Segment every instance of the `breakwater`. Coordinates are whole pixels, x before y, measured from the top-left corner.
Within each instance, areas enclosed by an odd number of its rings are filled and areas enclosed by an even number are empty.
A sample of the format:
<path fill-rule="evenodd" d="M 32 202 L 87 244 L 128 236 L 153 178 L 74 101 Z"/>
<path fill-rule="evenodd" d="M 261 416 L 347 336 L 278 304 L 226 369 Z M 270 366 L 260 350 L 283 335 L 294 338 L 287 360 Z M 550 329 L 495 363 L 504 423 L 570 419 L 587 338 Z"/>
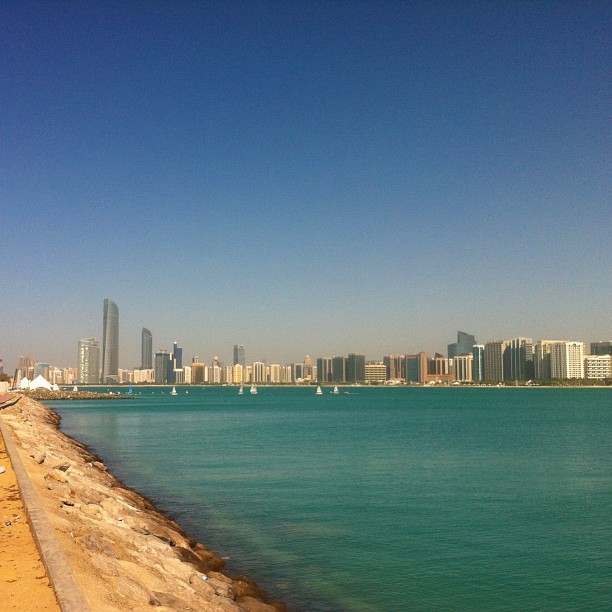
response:
<path fill-rule="evenodd" d="M 152 502 L 131 490 L 109 473 L 105 465 L 83 445 L 59 431 L 59 417 L 51 409 L 25 395 L 19 401 L 0 412 L 0 416 L 8 429 L 49 522 L 90 607 L 98 611 L 143 610 L 155 606 L 163 610 L 180 610 L 274 612 L 285 609 L 282 603 L 266 601 L 266 593 L 246 576 L 231 578 L 222 572 L 224 561 L 200 543 L 195 541 L 176 523 L 162 513 Z"/>

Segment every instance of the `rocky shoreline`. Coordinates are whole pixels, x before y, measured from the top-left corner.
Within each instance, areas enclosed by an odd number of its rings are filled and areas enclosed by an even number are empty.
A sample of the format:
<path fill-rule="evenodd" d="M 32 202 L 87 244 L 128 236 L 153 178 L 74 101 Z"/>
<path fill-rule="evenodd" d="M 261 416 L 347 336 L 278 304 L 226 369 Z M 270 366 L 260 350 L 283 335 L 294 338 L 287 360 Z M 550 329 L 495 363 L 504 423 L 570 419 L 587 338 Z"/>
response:
<path fill-rule="evenodd" d="M 25 395 L 16 403 L 0 411 L 0 417 L 9 428 L 29 477 L 76 579 L 92 610 L 100 611 L 147 610 L 153 607 L 160 610 L 227 612 L 276 612 L 285 610 L 283 603 L 270 601 L 255 582 L 243 576 L 231 578 L 221 572 L 225 561 L 189 537 L 179 525 L 166 516 L 149 500 L 127 488 L 107 471 L 106 466 L 84 446 L 59 430 L 59 416 L 49 408 Z"/>

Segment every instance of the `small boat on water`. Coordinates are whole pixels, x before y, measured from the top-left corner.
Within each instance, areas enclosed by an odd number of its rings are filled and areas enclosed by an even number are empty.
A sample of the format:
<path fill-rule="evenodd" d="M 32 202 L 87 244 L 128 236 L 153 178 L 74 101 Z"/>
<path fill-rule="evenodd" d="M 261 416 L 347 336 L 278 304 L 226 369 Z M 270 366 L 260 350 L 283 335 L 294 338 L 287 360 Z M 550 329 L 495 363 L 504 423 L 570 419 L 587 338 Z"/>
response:
<path fill-rule="evenodd" d="M 170 395 L 176 396 L 177 395 L 178 395 L 176 388 L 173 385 L 172 392 L 171 390 Z"/>
<path fill-rule="evenodd" d="M 74 392 L 78 392 L 78 388 L 76 385 L 74 386 L 72 391 Z"/>
<path fill-rule="evenodd" d="M 253 384 L 250 389 L 250 393 L 252 394 L 256 394 L 258 393 L 257 388 L 255 384 Z"/>
<path fill-rule="evenodd" d="M 244 393 L 243 386 L 241 385 L 239 389 L 238 394 L 241 395 Z"/>
<path fill-rule="evenodd" d="M 321 395 L 323 394 L 321 386 L 318 386 L 316 391 L 316 395 Z"/>
<path fill-rule="evenodd" d="M 331 393 L 333 394 L 339 394 L 339 391 L 337 386 L 334 386 L 333 392 L 332 390 Z"/>

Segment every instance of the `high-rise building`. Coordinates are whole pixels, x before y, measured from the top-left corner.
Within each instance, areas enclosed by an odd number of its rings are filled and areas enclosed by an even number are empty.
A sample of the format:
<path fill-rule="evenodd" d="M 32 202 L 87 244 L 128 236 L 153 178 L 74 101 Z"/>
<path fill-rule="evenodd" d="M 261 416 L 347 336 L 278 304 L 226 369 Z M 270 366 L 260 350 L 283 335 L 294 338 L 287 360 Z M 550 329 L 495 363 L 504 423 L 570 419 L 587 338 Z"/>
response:
<path fill-rule="evenodd" d="M 448 359 L 460 355 L 472 354 L 472 348 L 476 343 L 475 336 L 458 330 L 457 335 L 457 342 L 447 345 L 448 353 Z"/>
<path fill-rule="evenodd" d="M 612 355 L 612 339 L 607 341 L 603 341 L 593 342 L 590 345 L 590 355 Z"/>
<path fill-rule="evenodd" d="M 173 349 L 174 369 L 182 369 L 183 365 L 182 364 L 182 347 L 179 347 L 176 341 L 173 344 Z"/>
<path fill-rule="evenodd" d="M 406 380 L 406 355 L 390 355 L 383 357 L 383 362 L 386 367 L 386 380 Z"/>
<path fill-rule="evenodd" d="M 485 380 L 497 383 L 504 381 L 504 353 L 508 342 L 499 340 L 501 341 L 486 342 L 484 353 L 485 361 Z"/>
<path fill-rule="evenodd" d="M 252 365 L 252 382 L 257 383 L 262 383 L 262 384 L 267 382 L 266 371 L 266 364 L 263 362 L 254 362 Z"/>
<path fill-rule="evenodd" d="M 321 383 L 325 383 L 332 382 L 332 357 L 323 357 L 317 359 L 317 380 Z"/>
<path fill-rule="evenodd" d="M 117 306 L 111 299 L 105 299 L 103 305 L 103 333 L 102 356 L 102 370 L 100 382 L 104 384 L 118 382 L 119 348 L 119 315 Z"/>
<path fill-rule="evenodd" d="M 245 347 L 242 345 L 234 345 L 233 350 L 233 365 L 240 365 L 244 369 L 246 364 L 245 361 Z"/>
<path fill-rule="evenodd" d="M 347 358 L 346 375 L 346 381 L 350 383 L 362 383 L 366 381 L 365 372 L 365 354 L 358 354 L 350 353 Z"/>
<path fill-rule="evenodd" d="M 534 378 L 533 349 L 533 343 L 531 338 L 515 338 L 506 341 L 506 346 L 504 350 L 504 380 L 511 381 L 526 380 Z"/>
<path fill-rule="evenodd" d="M 364 367 L 364 374 L 365 382 L 369 384 L 376 383 L 380 384 L 386 382 L 386 377 L 387 369 L 385 363 L 382 361 L 368 361 Z"/>
<path fill-rule="evenodd" d="M 473 354 L 469 354 L 467 355 L 457 355 L 452 360 L 454 372 L 454 380 L 460 382 L 473 382 Z"/>
<path fill-rule="evenodd" d="M 485 349 L 485 345 L 474 344 L 472 352 L 473 357 L 472 366 L 472 373 L 473 381 L 478 383 L 482 383 L 485 379 L 484 355 Z"/>
<path fill-rule="evenodd" d="M 584 378 L 584 343 L 580 342 L 566 341 L 552 343 L 551 350 L 550 368 L 551 370 L 551 378 L 556 379 L 567 379 L 576 378 L 580 379 Z"/>
<path fill-rule="evenodd" d="M 334 356 L 336 357 L 332 357 L 332 382 L 342 383 L 346 382 L 346 358 L 342 356 L 338 357 Z"/>
<path fill-rule="evenodd" d="M 162 349 L 155 353 L 155 384 L 168 384 L 168 371 L 170 368 L 171 361 L 169 352 Z"/>
<path fill-rule="evenodd" d="M 100 380 L 100 342 L 95 338 L 86 338 L 78 341 L 78 376 L 77 380 L 79 384 L 97 384 Z"/>
<path fill-rule="evenodd" d="M 153 365 L 152 336 L 151 332 L 148 329 L 143 327 L 141 335 L 141 369 L 152 369 Z"/>

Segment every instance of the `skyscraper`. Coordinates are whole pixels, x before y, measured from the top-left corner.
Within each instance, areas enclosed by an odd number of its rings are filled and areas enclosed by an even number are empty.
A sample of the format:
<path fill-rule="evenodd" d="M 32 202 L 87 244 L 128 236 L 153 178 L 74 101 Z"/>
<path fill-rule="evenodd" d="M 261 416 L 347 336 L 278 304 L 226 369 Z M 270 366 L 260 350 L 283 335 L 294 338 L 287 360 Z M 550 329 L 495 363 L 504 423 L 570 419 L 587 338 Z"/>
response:
<path fill-rule="evenodd" d="M 182 347 L 179 347 L 176 341 L 173 344 L 173 349 L 174 369 L 182 369 L 183 365 L 182 364 Z"/>
<path fill-rule="evenodd" d="M 141 369 L 152 369 L 153 365 L 152 338 L 152 334 L 148 329 L 143 327 L 142 329 L 141 344 Z"/>
<path fill-rule="evenodd" d="M 504 353 L 508 344 L 503 340 L 488 342 L 485 344 L 484 355 L 484 372 L 486 381 L 498 383 L 504 381 Z"/>
<path fill-rule="evenodd" d="M 165 350 L 161 349 L 155 353 L 155 384 L 166 384 L 168 381 L 168 372 L 170 360 L 170 354 Z"/>
<path fill-rule="evenodd" d="M 245 347 L 242 345 L 234 345 L 233 353 L 234 353 L 233 365 L 241 365 L 244 370 L 245 366 Z"/>
<path fill-rule="evenodd" d="M 472 355 L 473 353 L 473 378 L 474 382 L 482 383 L 486 379 L 485 376 L 484 360 L 485 346 L 477 344 L 473 346 Z"/>
<path fill-rule="evenodd" d="M 77 380 L 79 384 L 97 384 L 100 379 L 100 342 L 95 338 L 86 338 L 78 341 L 78 376 Z"/>
<path fill-rule="evenodd" d="M 111 299 L 105 299 L 103 305 L 103 334 L 102 357 L 102 371 L 100 381 L 102 384 L 119 382 L 118 375 L 119 351 L 119 315 L 117 306 Z"/>
<path fill-rule="evenodd" d="M 361 383 L 365 382 L 365 355 L 350 353 L 347 358 L 346 375 L 346 381 L 352 383 Z"/>
<path fill-rule="evenodd" d="M 472 354 L 472 348 L 476 343 L 475 336 L 458 330 L 457 335 L 457 342 L 447 345 L 448 355 L 448 359 L 460 355 Z"/>
<path fill-rule="evenodd" d="M 533 346 L 531 338 L 515 338 L 506 341 L 506 347 L 504 351 L 504 380 L 513 380 L 513 381 L 530 379 L 534 377 L 533 356 Z"/>

